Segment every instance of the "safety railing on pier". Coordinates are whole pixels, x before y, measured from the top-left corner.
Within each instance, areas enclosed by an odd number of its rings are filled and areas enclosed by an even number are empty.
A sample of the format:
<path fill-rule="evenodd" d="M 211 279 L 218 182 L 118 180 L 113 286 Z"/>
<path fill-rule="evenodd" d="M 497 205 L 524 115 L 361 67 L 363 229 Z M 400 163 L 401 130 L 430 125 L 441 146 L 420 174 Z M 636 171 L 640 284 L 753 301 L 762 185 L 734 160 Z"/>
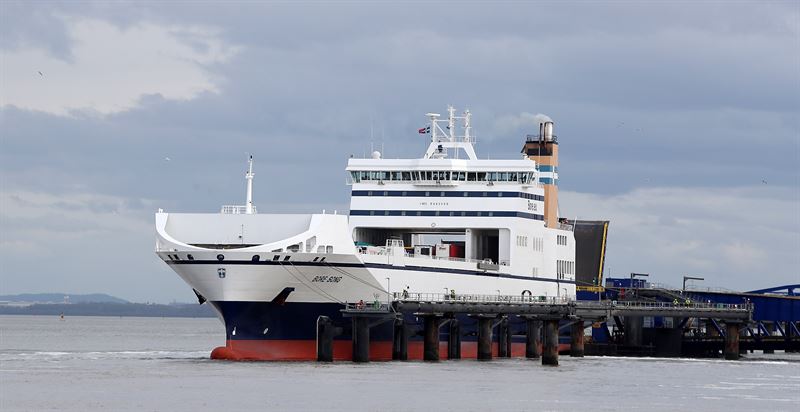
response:
<path fill-rule="evenodd" d="M 735 310 L 747 311 L 752 310 L 753 304 L 749 302 L 740 304 L 711 303 L 701 302 L 654 302 L 632 301 L 611 301 L 611 307 L 621 307 L 633 309 L 673 309 L 677 308 L 686 309 L 700 309 L 726 311 L 737 311 Z"/>
<path fill-rule="evenodd" d="M 391 309 L 388 304 L 377 301 L 372 301 L 368 302 L 362 301 L 356 302 L 344 302 L 346 312 L 347 311 L 359 311 L 367 313 L 383 313 L 387 312 Z"/>
<path fill-rule="evenodd" d="M 393 292 L 393 299 L 397 301 L 410 302 L 448 302 L 471 303 L 492 303 L 515 304 L 566 304 L 574 301 L 565 296 L 564 297 L 552 296 L 512 295 L 455 294 L 449 293 L 419 293 Z"/>

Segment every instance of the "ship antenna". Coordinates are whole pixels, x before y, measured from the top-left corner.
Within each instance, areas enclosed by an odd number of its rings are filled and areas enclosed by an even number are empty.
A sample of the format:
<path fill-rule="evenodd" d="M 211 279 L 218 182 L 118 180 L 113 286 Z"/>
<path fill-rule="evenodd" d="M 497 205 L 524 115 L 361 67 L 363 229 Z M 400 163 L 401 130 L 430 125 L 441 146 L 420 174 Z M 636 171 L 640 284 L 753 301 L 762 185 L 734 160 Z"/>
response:
<path fill-rule="evenodd" d="M 248 164 L 248 170 L 246 174 L 247 189 L 246 190 L 246 214 L 253 214 L 254 212 L 253 201 L 252 197 L 253 193 L 253 179 L 254 175 L 253 170 L 253 156 L 250 154 Z"/>

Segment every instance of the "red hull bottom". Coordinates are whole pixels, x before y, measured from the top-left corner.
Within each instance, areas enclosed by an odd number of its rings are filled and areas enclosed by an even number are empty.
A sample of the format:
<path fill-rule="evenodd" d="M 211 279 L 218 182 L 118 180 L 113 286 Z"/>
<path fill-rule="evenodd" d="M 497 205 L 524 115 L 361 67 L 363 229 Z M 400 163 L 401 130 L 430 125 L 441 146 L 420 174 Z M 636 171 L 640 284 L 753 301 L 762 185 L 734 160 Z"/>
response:
<path fill-rule="evenodd" d="M 211 359 L 230 360 L 249 360 L 266 361 L 270 360 L 283 361 L 303 361 L 316 360 L 316 340 L 228 340 L 225 347 L 216 347 L 211 353 Z M 377 361 L 386 361 L 392 359 L 392 342 L 378 342 L 370 343 L 370 360 Z M 350 341 L 333 341 L 334 360 L 352 360 L 352 345 Z M 423 341 L 408 341 L 408 360 L 423 360 Z M 477 342 L 462 342 L 461 347 L 462 358 L 469 359 L 477 359 Z M 525 343 L 512 343 L 512 357 L 525 357 Z M 447 359 L 447 342 L 440 342 L 439 350 L 441 359 Z M 560 343 L 559 352 L 569 351 L 569 345 Z M 497 344 L 492 344 L 493 357 L 497 357 Z"/>

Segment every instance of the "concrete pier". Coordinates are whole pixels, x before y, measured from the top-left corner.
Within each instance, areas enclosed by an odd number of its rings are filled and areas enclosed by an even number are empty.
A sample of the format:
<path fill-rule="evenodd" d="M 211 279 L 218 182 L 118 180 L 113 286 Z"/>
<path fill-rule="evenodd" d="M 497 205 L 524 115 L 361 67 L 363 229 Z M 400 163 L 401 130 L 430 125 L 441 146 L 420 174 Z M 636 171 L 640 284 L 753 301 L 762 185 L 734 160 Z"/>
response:
<path fill-rule="evenodd" d="M 558 365 L 558 351 L 559 335 L 558 320 L 546 320 L 544 323 L 544 338 L 542 358 L 542 364 L 556 366 Z"/>
<path fill-rule="evenodd" d="M 502 358 L 506 358 L 511 356 L 510 349 L 509 325 L 509 321 L 507 317 L 504 317 L 500 322 L 498 326 L 497 340 L 498 350 L 498 357 Z"/>
<path fill-rule="evenodd" d="M 392 350 L 392 360 L 408 360 L 408 335 L 407 328 L 403 319 L 396 319 L 394 322 L 393 343 Z"/>
<path fill-rule="evenodd" d="M 368 362 L 369 356 L 370 328 L 393 321 L 392 358 L 396 360 L 408 359 L 408 337 L 411 329 L 403 322 L 410 314 L 424 322 L 423 360 L 440 360 L 440 329 L 446 322 L 448 329 L 447 350 L 449 359 L 461 359 L 461 342 L 464 331 L 456 316 L 466 315 L 477 321 L 477 359 L 489 359 L 493 358 L 493 328 L 499 324 L 497 356 L 511 357 L 512 336 L 510 316 L 515 316 L 526 321 L 526 358 L 542 357 L 542 365 L 558 365 L 559 321 L 570 321 L 571 355 L 578 357 L 585 355 L 585 321 L 600 321 L 613 318 L 624 334 L 624 344 L 613 343 L 614 351 L 619 347 L 633 354 L 644 353 L 643 348 L 652 353 L 654 347 L 653 340 L 668 342 L 669 350 L 661 350 L 662 354 L 679 354 L 687 342 L 694 346 L 690 350 L 697 353 L 718 353 L 723 339 L 710 337 L 681 342 L 681 332 L 686 319 L 712 319 L 706 324 L 721 332 L 718 322 L 725 322 L 726 328 L 736 329 L 726 342 L 726 358 L 737 359 L 738 349 L 770 349 L 779 347 L 773 341 L 783 342 L 784 337 L 745 337 L 742 345 L 737 339 L 740 328 L 752 322 L 753 306 L 730 304 L 688 304 L 678 305 L 663 302 L 607 301 L 597 302 L 581 301 L 575 302 L 512 296 L 465 295 L 454 298 L 450 295 L 442 298 L 441 294 L 418 294 L 413 298 L 407 296 L 393 301 L 386 305 L 365 307 L 361 304 L 347 303 L 341 314 L 352 319 L 352 356 L 354 362 Z M 326 317 L 320 317 L 317 322 L 317 352 L 319 361 L 331 361 L 333 357 L 333 337 L 341 333 L 341 327 L 334 327 Z M 678 328 L 669 330 L 669 339 L 664 339 L 662 331 L 643 330 L 644 316 L 678 318 L 682 320 Z M 800 334 L 793 323 L 786 343 L 797 344 L 791 336 Z M 587 349 L 596 351 L 596 343 Z M 646 337 L 647 347 L 641 346 Z"/>
<path fill-rule="evenodd" d="M 355 362 L 369 362 L 369 318 L 365 317 L 352 317 L 352 360 Z"/>
<path fill-rule="evenodd" d="M 448 333 L 448 359 L 461 359 L 461 333 L 460 322 L 456 318 L 449 320 Z"/>
<path fill-rule="evenodd" d="M 424 346 L 423 359 L 426 361 L 437 361 L 440 359 L 439 354 L 439 329 L 441 325 L 441 317 L 433 315 L 424 316 Z"/>
<path fill-rule="evenodd" d="M 739 336 L 740 324 L 735 322 L 728 322 L 726 325 L 726 331 L 724 351 L 724 358 L 727 360 L 738 360 L 740 353 L 739 340 Z"/>
<path fill-rule="evenodd" d="M 570 357 L 584 357 L 584 323 L 581 318 L 571 325 L 571 336 Z"/>
<path fill-rule="evenodd" d="M 541 357 L 542 333 L 542 321 L 531 319 L 527 319 L 526 322 L 527 326 L 526 341 L 526 358 L 535 359 Z"/>
<path fill-rule="evenodd" d="M 482 316 L 478 318 L 478 336 L 477 359 L 482 360 L 492 360 L 492 324 L 495 317 Z"/>

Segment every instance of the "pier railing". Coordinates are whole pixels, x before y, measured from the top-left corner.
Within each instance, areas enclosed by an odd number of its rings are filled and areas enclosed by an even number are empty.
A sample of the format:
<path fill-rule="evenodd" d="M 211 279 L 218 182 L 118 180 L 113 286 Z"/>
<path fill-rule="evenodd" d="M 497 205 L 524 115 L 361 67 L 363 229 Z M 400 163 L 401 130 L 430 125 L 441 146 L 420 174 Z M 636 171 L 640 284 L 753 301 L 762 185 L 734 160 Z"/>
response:
<path fill-rule="evenodd" d="M 701 309 L 708 310 L 731 311 L 740 310 L 744 312 L 752 310 L 754 304 L 750 303 L 734 304 L 717 303 L 695 302 L 686 303 L 684 302 L 654 302 L 632 301 L 611 301 L 611 307 L 618 308 L 645 309 L 674 309 L 678 308 L 683 309 Z"/>
<path fill-rule="evenodd" d="M 368 302 L 362 301 L 357 302 L 344 302 L 346 312 L 347 311 L 358 311 L 366 313 L 385 313 L 390 311 L 390 308 L 388 304 L 377 301 L 372 301 Z"/>
<path fill-rule="evenodd" d="M 444 302 L 475 303 L 532 304 L 538 303 L 545 304 L 551 304 L 560 303 L 565 304 L 571 302 L 567 297 L 547 296 L 517 295 L 510 295 L 462 294 L 440 293 L 407 293 L 393 292 L 393 300 L 407 302 L 433 302 L 440 303 Z"/>

